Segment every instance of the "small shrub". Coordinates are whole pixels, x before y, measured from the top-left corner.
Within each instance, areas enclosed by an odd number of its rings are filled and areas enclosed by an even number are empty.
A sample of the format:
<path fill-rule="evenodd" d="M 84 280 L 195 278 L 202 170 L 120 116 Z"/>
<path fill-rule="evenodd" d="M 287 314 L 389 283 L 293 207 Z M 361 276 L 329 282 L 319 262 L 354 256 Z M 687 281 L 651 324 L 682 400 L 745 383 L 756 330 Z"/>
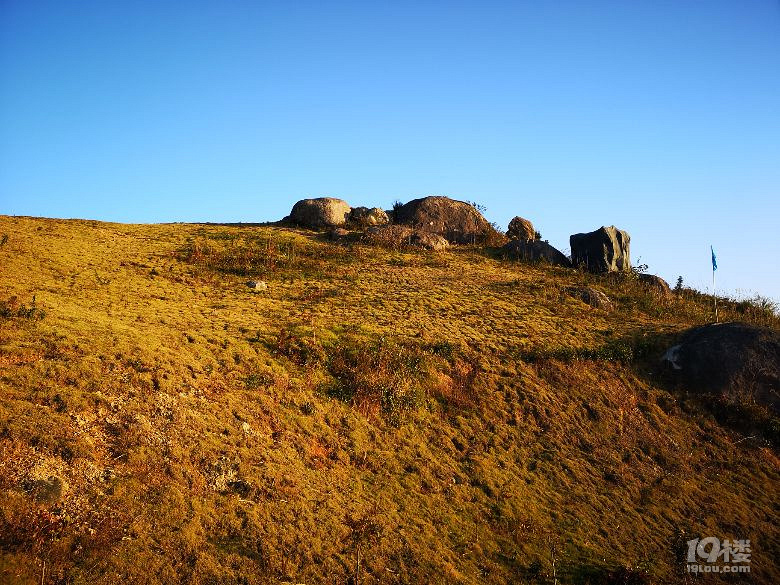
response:
<path fill-rule="evenodd" d="M 19 318 L 34 321 L 44 319 L 46 312 L 36 306 L 36 297 L 33 296 L 31 305 L 28 308 L 25 304 L 20 304 L 17 297 L 13 296 L 8 301 L 0 301 L 0 318 L 10 319 L 15 318 Z"/>
<path fill-rule="evenodd" d="M 487 211 L 487 206 L 483 205 L 476 202 L 470 201 L 468 203 L 476 210 L 480 213 L 483 214 Z"/>
<path fill-rule="evenodd" d="M 245 385 L 248 390 L 255 390 L 268 383 L 267 376 L 259 373 L 252 373 L 247 376 L 244 380 Z"/>
<path fill-rule="evenodd" d="M 638 279 L 640 275 L 647 273 L 649 267 L 647 264 L 639 263 L 636 265 L 631 267 L 630 275 Z M 641 261 L 641 257 L 638 261 Z"/>
<path fill-rule="evenodd" d="M 344 523 L 348 529 L 348 542 L 355 552 L 355 570 L 353 578 L 350 582 L 360 583 L 361 568 L 362 562 L 361 555 L 364 548 L 369 549 L 379 541 L 383 532 L 383 526 L 378 522 L 379 516 L 378 508 L 375 504 L 370 510 L 361 515 L 355 515 L 347 514 L 344 520 Z"/>
<path fill-rule="evenodd" d="M 274 349 L 275 353 L 286 357 L 299 366 L 313 366 L 325 362 L 326 356 L 325 352 L 322 346 L 318 341 L 313 331 L 310 335 L 303 335 L 301 331 L 285 329 L 281 331 L 277 339 Z"/>
<path fill-rule="evenodd" d="M 454 356 L 456 352 L 456 346 L 452 343 L 446 340 L 431 343 L 426 346 L 426 349 L 435 355 L 442 357 L 450 361 Z"/>

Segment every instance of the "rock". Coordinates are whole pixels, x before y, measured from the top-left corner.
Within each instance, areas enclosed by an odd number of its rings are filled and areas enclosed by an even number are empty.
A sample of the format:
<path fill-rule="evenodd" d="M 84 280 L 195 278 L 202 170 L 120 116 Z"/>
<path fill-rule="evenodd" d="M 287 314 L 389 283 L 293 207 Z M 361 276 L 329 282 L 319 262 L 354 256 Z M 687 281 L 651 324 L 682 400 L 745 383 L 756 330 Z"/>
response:
<path fill-rule="evenodd" d="M 446 250 L 449 246 L 449 242 L 444 237 L 437 234 L 416 231 L 411 234 L 410 241 L 411 246 L 438 251 Z"/>
<path fill-rule="evenodd" d="M 672 292 L 668 283 L 662 278 L 656 275 L 648 274 L 639 274 L 639 280 L 648 287 L 666 296 L 671 296 Z"/>
<path fill-rule="evenodd" d="M 241 426 L 243 433 L 247 435 L 251 434 L 251 427 L 248 422 L 244 421 L 241 424 Z"/>
<path fill-rule="evenodd" d="M 678 344 L 669 348 L 662 359 L 669 367 L 671 372 L 689 391 L 744 398 L 764 405 L 776 413 L 780 413 L 780 331 L 737 322 L 729 322 L 698 327 L 689 330 L 682 335 Z"/>
<path fill-rule="evenodd" d="M 368 228 L 364 237 L 364 240 L 369 243 L 395 249 L 407 247 L 414 247 L 439 251 L 449 248 L 449 242 L 442 236 L 400 225 L 388 225 L 386 226 Z"/>
<path fill-rule="evenodd" d="M 566 267 L 571 267 L 571 263 L 568 258 L 555 248 L 548 243 L 540 240 L 513 240 L 505 245 L 502 249 L 505 255 L 511 258 L 528 262 L 534 262 L 543 261 L 555 265 Z"/>
<path fill-rule="evenodd" d="M 340 240 L 344 240 L 350 236 L 350 232 L 343 228 L 333 228 L 328 234 L 329 239 L 336 241 Z"/>
<path fill-rule="evenodd" d="M 63 481 L 59 478 L 55 476 L 51 476 L 46 479 L 29 479 L 24 481 L 22 485 L 23 489 L 31 495 L 37 502 L 51 504 L 61 499 L 63 492 Z"/>
<path fill-rule="evenodd" d="M 518 216 L 516 216 L 510 221 L 506 235 L 511 240 L 536 240 L 536 232 L 532 223 L 528 220 Z"/>
<path fill-rule="evenodd" d="M 680 362 L 680 352 L 682 346 L 678 344 L 671 347 L 665 352 L 661 360 L 661 361 L 665 363 L 673 370 L 678 371 L 682 370 L 682 366 Z"/>
<path fill-rule="evenodd" d="M 599 273 L 629 271 L 631 268 L 629 243 L 631 238 L 628 233 L 613 226 L 601 228 L 593 232 L 570 235 L 570 244 L 573 264 L 577 266 L 584 265 L 590 272 Z"/>
<path fill-rule="evenodd" d="M 565 290 L 568 295 L 581 300 L 585 303 L 593 307 L 608 311 L 613 309 L 612 302 L 606 294 L 591 287 L 570 287 Z"/>
<path fill-rule="evenodd" d="M 212 463 L 211 467 L 206 474 L 208 485 L 214 490 L 221 493 L 226 493 L 237 488 L 241 488 L 244 481 L 239 472 L 240 467 L 238 462 L 223 456 Z"/>
<path fill-rule="evenodd" d="M 396 223 L 408 226 L 418 231 L 437 234 L 445 238 L 450 244 L 503 244 L 506 240 L 504 236 L 498 233 L 474 206 L 468 203 L 440 196 L 431 196 L 413 200 L 395 210 L 394 217 Z"/>
<path fill-rule="evenodd" d="M 253 281 L 251 280 L 246 283 L 246 286 L 253 290 L 253 292 L 258 292 L 267 290 L 268 286 L 266 282 L 262 281 Z"/>
<path fill-rule="evenodd" d="M 290 216 L 291 221 L 304 227 L 313 228 L 317 228 L 339 226 L 345 224 L 349 217 L 352 208 L 344 200 L 328 197 L 300 200 L 293 207 Z"/>
<path fill-rule="evenodd" d="M 390 220 L 386 212 L 379 208 L 357 207 L 351 209 L 349 217 L 349 222 L 361 227 L 369 226 L 382 225 L 388 224 Z"/>
<path fill-rule="evenodd" d="M 405 245 L 410 245 L 410 238 L 414 230 L 406 226 L 394 225 L 389 225 L 385 226 L 368 228 L 365 232 L 364 241 L 371 244 L 392 248 L 401 247 Z"/>

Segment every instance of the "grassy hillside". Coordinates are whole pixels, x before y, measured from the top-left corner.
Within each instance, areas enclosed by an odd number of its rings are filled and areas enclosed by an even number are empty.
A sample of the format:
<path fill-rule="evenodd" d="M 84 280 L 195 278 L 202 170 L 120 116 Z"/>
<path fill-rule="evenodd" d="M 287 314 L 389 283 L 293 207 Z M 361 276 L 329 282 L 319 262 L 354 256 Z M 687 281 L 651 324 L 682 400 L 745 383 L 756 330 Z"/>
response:
<path fill-rule="evenodd" d="M 0 324 L 0 583 L 554 583 L 674 583 L 692 581 L 684 572 L 685 541 L 696 537 L 749 538 L 753 541 L 752 572 L 722 582 L 780 583 L 778 423 L 754 405 L 690 396 L 668 385 L 657 358 L 680 330 L 709 320 L 709 299 L 690 290 L 668 298 L 644 288 L 632 278 L 608 279 L 564 269 L 508 262 L 475 247 L 432 253 L 335 244 L 314 233 L 262 226 L 144 225 L 0 217 Z M 722 302 L 721 315 L 778 327 L 777 317 L 753 303 Z M 613 299 L 614 311 L 597 310 L 566 294 L 567 286 L 594 285 Z M 267 281 L 268 290 L 255 292 L 244 284 L 249 278 Z"/>

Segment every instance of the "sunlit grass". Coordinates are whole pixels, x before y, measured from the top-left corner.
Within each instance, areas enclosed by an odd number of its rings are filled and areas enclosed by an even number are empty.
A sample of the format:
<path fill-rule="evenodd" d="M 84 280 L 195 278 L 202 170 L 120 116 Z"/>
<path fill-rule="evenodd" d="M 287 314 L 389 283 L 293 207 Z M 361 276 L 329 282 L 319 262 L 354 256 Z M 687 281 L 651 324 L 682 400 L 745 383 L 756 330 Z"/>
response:
<path fill-rule="evenodd" d="M 344 582 L 355 574 L 360 550 L 362 583 L 489 583 L 550 582 L 553 561 L 561 582 L 605 582 L 619 574 L 661 582 L 679 581 L 679 543 L 694 536 L 753 537 L 755 582 L 776 582 L 778 482 L 777 449 L 729 419 L 729 405 L 714 406 L 667 387 L 657 369 L 657 355 L 681 329 L 711 320 L 712 298 L 690 290 L 666 297 L 629 278 L 603 278 L 571 270 L 506 262 L 492 252 L 470 246 L 437 253 L 331 243 L 318 234 L 266 226 L 132 225 L 1 217 L 0 233 L 8 234 L 0 258 L 0 581 L 99 583 L 211 583 Z M 779 327 L 771 307 L 721 300 L 720 316 Z M 588 285 L 607 293 L 616 308 L 611 312 L 595 309 L 565 293 L 567 288 Z M 268 290 L 257 292 L 244 284 L 250 279 L 267 281 Z"/>

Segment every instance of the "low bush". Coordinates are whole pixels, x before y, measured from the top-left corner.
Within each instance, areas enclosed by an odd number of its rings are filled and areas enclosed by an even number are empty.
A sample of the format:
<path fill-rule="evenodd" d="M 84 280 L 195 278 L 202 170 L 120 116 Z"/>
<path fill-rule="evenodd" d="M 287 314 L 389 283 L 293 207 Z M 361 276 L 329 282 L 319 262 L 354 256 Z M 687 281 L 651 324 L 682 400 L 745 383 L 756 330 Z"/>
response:
<path fill-rule="evenodd" d="M 363 339 L 347 336 L 326 347 L 324 365 L 330 379 L 322 386 L 326 394 L 350 404 L 363 414 L 369 416 L 380 415 L 396 426 L 409 414 L 422 405 L 427 397 L 436 400 L 445 410 L 450 407 L 461 409 L 473 407 L 479 394 L 475 390 L 479 369 L 476 363 L 464 355 L 461 348 L 445 341 L 426 343 L 388 338 Z"/>
<path fill-rule="evenodd" d="M 309 332 L 298 329 L 284 329 L 279 333 L 273 350 L 276 355 L 284 356 L 299 366 L 315 366 L 323 363 L 326 359 L 325 351 L 313 331 Z"/>
<path fill-rule="evenodd" d="M 8 301 L 0 301 L 0 318 L 8 319 L 17 318 L 32 320 L 42 320 L 46 315 L 45 311 L 36 306 L 36 299 L 33 295 L 32 303 L 29 307 L 19 302 L 17 296 L 12 296 Z"/>
<path fill-rule="evenodd" d="M 354 405 L 359 411 L 366 415 L 382 413 L 393 424 L 398 424 L 404 415 L 420 406 L 424 393 L 424 381 L 428 374 L 424 369 L 424 354 L 418 349 L 383 337 L 366 343 L 358 340 L 344 340 L 331 349 L 325 366 L 333 379 L 325 387 L 326 394 Z"/>

